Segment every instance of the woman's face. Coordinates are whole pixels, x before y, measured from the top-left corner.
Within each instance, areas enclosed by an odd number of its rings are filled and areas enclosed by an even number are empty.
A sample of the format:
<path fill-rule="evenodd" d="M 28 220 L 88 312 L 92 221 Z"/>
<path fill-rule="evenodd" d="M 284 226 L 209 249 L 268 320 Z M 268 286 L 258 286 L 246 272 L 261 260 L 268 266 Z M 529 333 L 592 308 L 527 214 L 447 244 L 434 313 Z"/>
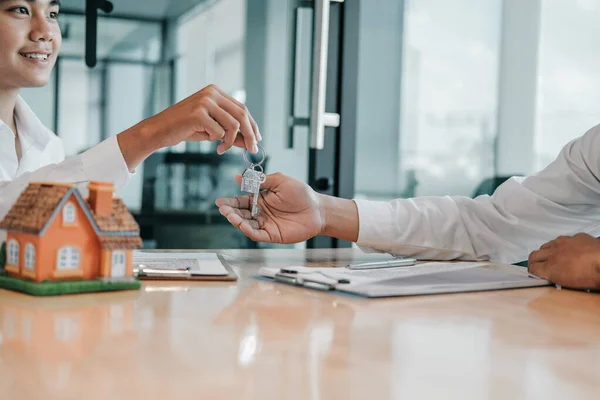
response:
<path fill-rule="evenodd" d="M 25 87 L 36 87 L 45 85 L 49 81 L 62 41 L 60 30 L 57 19 L 59 11 L 59 0 L 0 0 L 0 89 L 17 89 Z"/>

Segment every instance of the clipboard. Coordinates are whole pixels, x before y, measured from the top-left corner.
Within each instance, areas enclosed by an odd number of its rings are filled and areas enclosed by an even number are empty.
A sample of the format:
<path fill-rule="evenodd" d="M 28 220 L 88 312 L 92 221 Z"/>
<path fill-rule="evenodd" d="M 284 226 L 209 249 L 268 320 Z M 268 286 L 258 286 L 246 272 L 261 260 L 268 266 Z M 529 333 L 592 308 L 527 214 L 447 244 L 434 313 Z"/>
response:
<path fill-rule="evenodd" d="M 367 298 L 390 297 L 476 292 L 496 290 L 540 287 L 552 285 L 548 281 L 532 276 L 518 267 L 500 264 L 471 262 L 429 262 L 410 267 L 390 268 L 385 270 L 359 271 L 340 268 L 312 268 L 303 266 L 279 268 L 262 267 L 258 274 L 264 278 L 270 278 L 275 282 L 307 289 L 319 290 L 338 294 L 345 293 Z"/>
<path fill-rule="evenodd" d="M 221 254 L 216 254 L 217 257 L 226 271 L 226 274 L 210 275 L 212 274 L 196 274 L 188 268 L 175 268 L 159 267 L 155 266 L 149 267 L 134 263 L 134 275 L 138 280 L 159 281 L 226 281 L 230 282 L 238 280 L 238 276 L 232 268 L 228 261 Z"/>

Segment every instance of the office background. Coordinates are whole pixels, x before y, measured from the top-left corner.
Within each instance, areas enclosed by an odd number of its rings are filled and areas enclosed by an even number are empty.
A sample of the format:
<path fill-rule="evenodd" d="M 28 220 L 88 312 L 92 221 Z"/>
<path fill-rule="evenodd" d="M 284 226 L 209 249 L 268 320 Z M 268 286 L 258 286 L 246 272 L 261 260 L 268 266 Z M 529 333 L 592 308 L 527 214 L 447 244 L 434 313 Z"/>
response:
<path fill-rule="evenodd" d="M 473 195 L 489 192 L 507 176 L 532 173 L 550 163 L 564 144 L 600 122 L 600 56 L 598 50 L 600 0 L 347 0 L 343 3 L 332 2 L 329 47 L 327 107 L 341 116 L 340 128 L 326 128 L 325 151 L 311 150 L 310 127 L 315 28 L 314 2 L 294 0 L 145 0 L 113 0 L 114 12 L 98 19 L 98 64 L 93 68 L 86 67 L 84 0 L 64 0 L 60 19 L 64 37 L 63 49 L 52 82 L 45 88 L 24 90 L 23 96 L 44 122 L 63 138 L 67 154 L 76 154 L 158 112 L 213 82 L 248 105 L 260 126 L 268 156 L 267 172 L 280 171 L 309 183 L 324 193 L 379 200 L 430 195 Z M 212 143 L 181 145 L 147 161 L 137 171 L 130 185 L 119 193 L 138 218 L 147 247 L 176 248 L 256 247 L 227 224 L 213 206 L 216 197 L 238 193 L 231 177 L 244 166 L 240 151 L 216 160 Z M 347 246 L 336 242 L 321 242 L 309 247 Z"/>

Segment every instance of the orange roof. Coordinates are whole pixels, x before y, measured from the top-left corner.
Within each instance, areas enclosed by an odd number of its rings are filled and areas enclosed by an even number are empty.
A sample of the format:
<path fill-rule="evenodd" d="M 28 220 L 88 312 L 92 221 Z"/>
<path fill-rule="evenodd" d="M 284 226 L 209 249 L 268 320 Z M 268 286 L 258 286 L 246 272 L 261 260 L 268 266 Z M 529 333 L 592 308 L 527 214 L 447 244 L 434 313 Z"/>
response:
<path fill-rule="evenodd" d="M 138 236 L 101 236 L 99 237 L 102 249 L 110 250 L 133 249 L 142 248 L 142 239 Z"/>
<path fill-rule="evenodd" d="M 125 246 L 119 248 L 137 248 L 142 246 L 139 237 L 139 226 L 121 199 L 113 198 L 113 209 L 110 216 L 96 216 L 88 204 L 73 185 L 46 183 L 30 183 L 0 224 L 0 229 L 40 235 L 44 234 L 49 223 L 56 215 L 64 202 L 73 194 L 88 217 L 101 241 L 111 248 L 117 248 L 121 244 Z"/>
<path fill-rule="evenodd" d="M 41 231 L 51 217 L 60 202 L 72 188 L 68 186 L 43 183 L 31 183 L 21 195 L 0 224 L 0 229 L 21 231 L 20 232 L 37 234 Z"/>
<path fill-rule="evenodd" d="M 111 216 L 97 216 L 93 211 L 89 205 L 89 202 L 86 202 L 90 212 L 91 213 L 99 228 L 103 232 L 124 232 L 139 231 L 139 227 L 131 214 L 121 199 L 117 198 L 113 198 L 113 210 Z"/>

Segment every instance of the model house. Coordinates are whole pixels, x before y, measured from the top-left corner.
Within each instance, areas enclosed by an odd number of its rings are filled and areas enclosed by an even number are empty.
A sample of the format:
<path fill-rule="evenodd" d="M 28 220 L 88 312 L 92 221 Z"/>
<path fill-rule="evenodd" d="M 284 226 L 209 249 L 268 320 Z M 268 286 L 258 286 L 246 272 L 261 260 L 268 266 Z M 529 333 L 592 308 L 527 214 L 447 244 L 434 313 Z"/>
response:
<path fill-rule="evenodd" d="M 122 200 L 113 196 L 114 187 L 111 183 L 91 182 L 88 187 L 90 195 L 85 200 L 74 185 L 57 183 L 31 183 L 21 195 L 4 219 L 0 224 L 0 228 L 7 231 L 5 271 L 11 276 L 40 282 L 44 281 L 77 279 L 90 280 L 98 278 L 105 280 L 124 280 L 133 278 L 132 250 L 141 247 L 138 225 L 126 207 Z"/>

